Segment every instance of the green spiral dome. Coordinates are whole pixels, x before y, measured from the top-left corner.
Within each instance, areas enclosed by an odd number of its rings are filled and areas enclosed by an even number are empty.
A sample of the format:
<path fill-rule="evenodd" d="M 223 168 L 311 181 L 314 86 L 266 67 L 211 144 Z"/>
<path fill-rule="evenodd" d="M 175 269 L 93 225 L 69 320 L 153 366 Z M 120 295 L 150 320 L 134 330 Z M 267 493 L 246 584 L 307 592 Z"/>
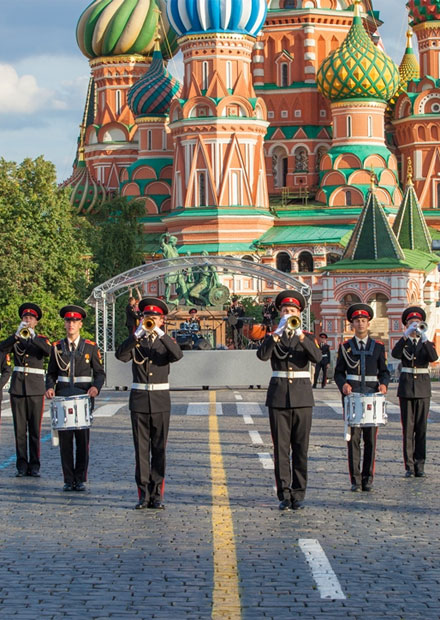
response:
<path fill-rule="evenodd" d="M 91 59 L 103 56 L 111 56 L 133 54 L 147 55 L 153 51 L 156 32 L 162 32 L 162 52 L 165 58 L 172 56 L 177 49 L 177 36 L 170 26 L 166 14 L 166 0 L 94 0 L 83 12 L 78 22 L 76 34 L 79 48 L 85 56 Z"/>

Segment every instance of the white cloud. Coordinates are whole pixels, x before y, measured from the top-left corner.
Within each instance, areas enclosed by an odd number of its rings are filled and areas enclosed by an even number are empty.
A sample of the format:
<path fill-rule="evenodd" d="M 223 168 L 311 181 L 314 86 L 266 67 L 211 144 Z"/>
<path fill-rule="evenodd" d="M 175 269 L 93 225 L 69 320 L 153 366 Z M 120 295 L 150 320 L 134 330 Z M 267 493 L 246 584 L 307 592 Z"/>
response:
<path fill-rule="evenodd" d="M 31 114 L 40 109 L 44 108 L 51 99 L 53 94 L 50 90 L 44 88 L 40 88 L 34 76 L 29 74 L 20 76 L 12 66 L 7 64 L 0 64 L 0 83 L 2 86 L 0 90 L 0 114 Z"/>

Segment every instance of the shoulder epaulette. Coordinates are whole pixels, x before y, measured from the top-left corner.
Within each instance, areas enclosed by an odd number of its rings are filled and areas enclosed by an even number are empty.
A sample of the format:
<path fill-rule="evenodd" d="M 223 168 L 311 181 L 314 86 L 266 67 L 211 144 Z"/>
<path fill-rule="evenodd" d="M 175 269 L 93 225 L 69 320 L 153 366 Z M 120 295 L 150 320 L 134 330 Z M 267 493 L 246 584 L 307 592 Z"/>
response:
<path fill-rule="evenodd" d="M 85 343 L 95 346 L 96 346 L 96 342 L 92 341 L 88 339 L 85 339 Z"/>
<path fill-rule="evenodd" d="M 350 342 L 350 339 L 348 339 L 346 340 L 341 344 L 345 344 Z"/>
<path fill-rule="evenodd" d="M 381 341 L 377 339 L 375 339 L 375 342 L 381 345 L 384 345 L 383 341 Z"/>
<path fill-rule="evenodd" d="M 61 340 L 59 340 L 55 342 L 54 341 L 53 345 L 56 346 L 60 344 L 61 342 Z"/>

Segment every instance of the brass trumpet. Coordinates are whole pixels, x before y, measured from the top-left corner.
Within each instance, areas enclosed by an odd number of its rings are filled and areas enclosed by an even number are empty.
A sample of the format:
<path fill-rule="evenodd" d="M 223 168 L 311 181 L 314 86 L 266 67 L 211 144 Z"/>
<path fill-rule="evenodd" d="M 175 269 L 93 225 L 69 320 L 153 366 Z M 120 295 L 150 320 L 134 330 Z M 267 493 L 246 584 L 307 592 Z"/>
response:
<path fill-rule="evenodd" d="M 301 320 L 298 316 L 294 315 L 289 315 L 286 322 L 286 328 L 292 331 L 294 331 L 299 328 L 301 327 Z"/>
<path fill-rule="evenodd" d="M 150 317 L 145 317 L 142 321 L 142 325 L 143 329 L 147 332 L 151 332 L 153 331 L 156 324 L 154 320 Z"/>
<path fill-rule="evenodd" d="M 29 329 L 27 327 L 23 327 L 19 332 L 19 337 L 25 340 L 27 340 L 31 338 L 31 334 Z"/>
<path fill-rule="evenodd" d="M 425 322 L 420 322 L 417 326 L 415 331 L 420 337 L 420 335 L 428 330 L 428 324 Z"/>

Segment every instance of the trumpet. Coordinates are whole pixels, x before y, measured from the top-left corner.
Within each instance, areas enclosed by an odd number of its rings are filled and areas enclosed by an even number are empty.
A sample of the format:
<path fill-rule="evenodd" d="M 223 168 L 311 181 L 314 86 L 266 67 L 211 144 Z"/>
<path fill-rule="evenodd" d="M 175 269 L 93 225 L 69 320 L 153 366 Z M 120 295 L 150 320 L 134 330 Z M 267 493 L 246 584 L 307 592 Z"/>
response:
<path fill-rule="evenodd" d="M 286 328 L 292 331 L 294 331 L 299 328 L 300 328 L 301 324 L 301 320 L 298 316 L 294 315 L 289 315 L 286 322 Z"/>
<path fill-rule="evenodd" d="M 428 330 L 428 324 L 425 322 L 420 322 L 417 326 L 415 330 L 418 335 L 420 336 L 420 335 Z"/>
<path fill-rule="evenodd" d="M 147 332 L 151 332 L 153 331 L 156 324 L 154 320 L 150 317 L 145 317 L 142 321 L 142 325 L 143 329 Z"/>
<path fill-rule="evenodd" d="M 31 333 L 29 329 L 30 328 L 24 327 L 19 331 L 19 337 L 25 340 L 27 340 L 31 338 Z"/>

